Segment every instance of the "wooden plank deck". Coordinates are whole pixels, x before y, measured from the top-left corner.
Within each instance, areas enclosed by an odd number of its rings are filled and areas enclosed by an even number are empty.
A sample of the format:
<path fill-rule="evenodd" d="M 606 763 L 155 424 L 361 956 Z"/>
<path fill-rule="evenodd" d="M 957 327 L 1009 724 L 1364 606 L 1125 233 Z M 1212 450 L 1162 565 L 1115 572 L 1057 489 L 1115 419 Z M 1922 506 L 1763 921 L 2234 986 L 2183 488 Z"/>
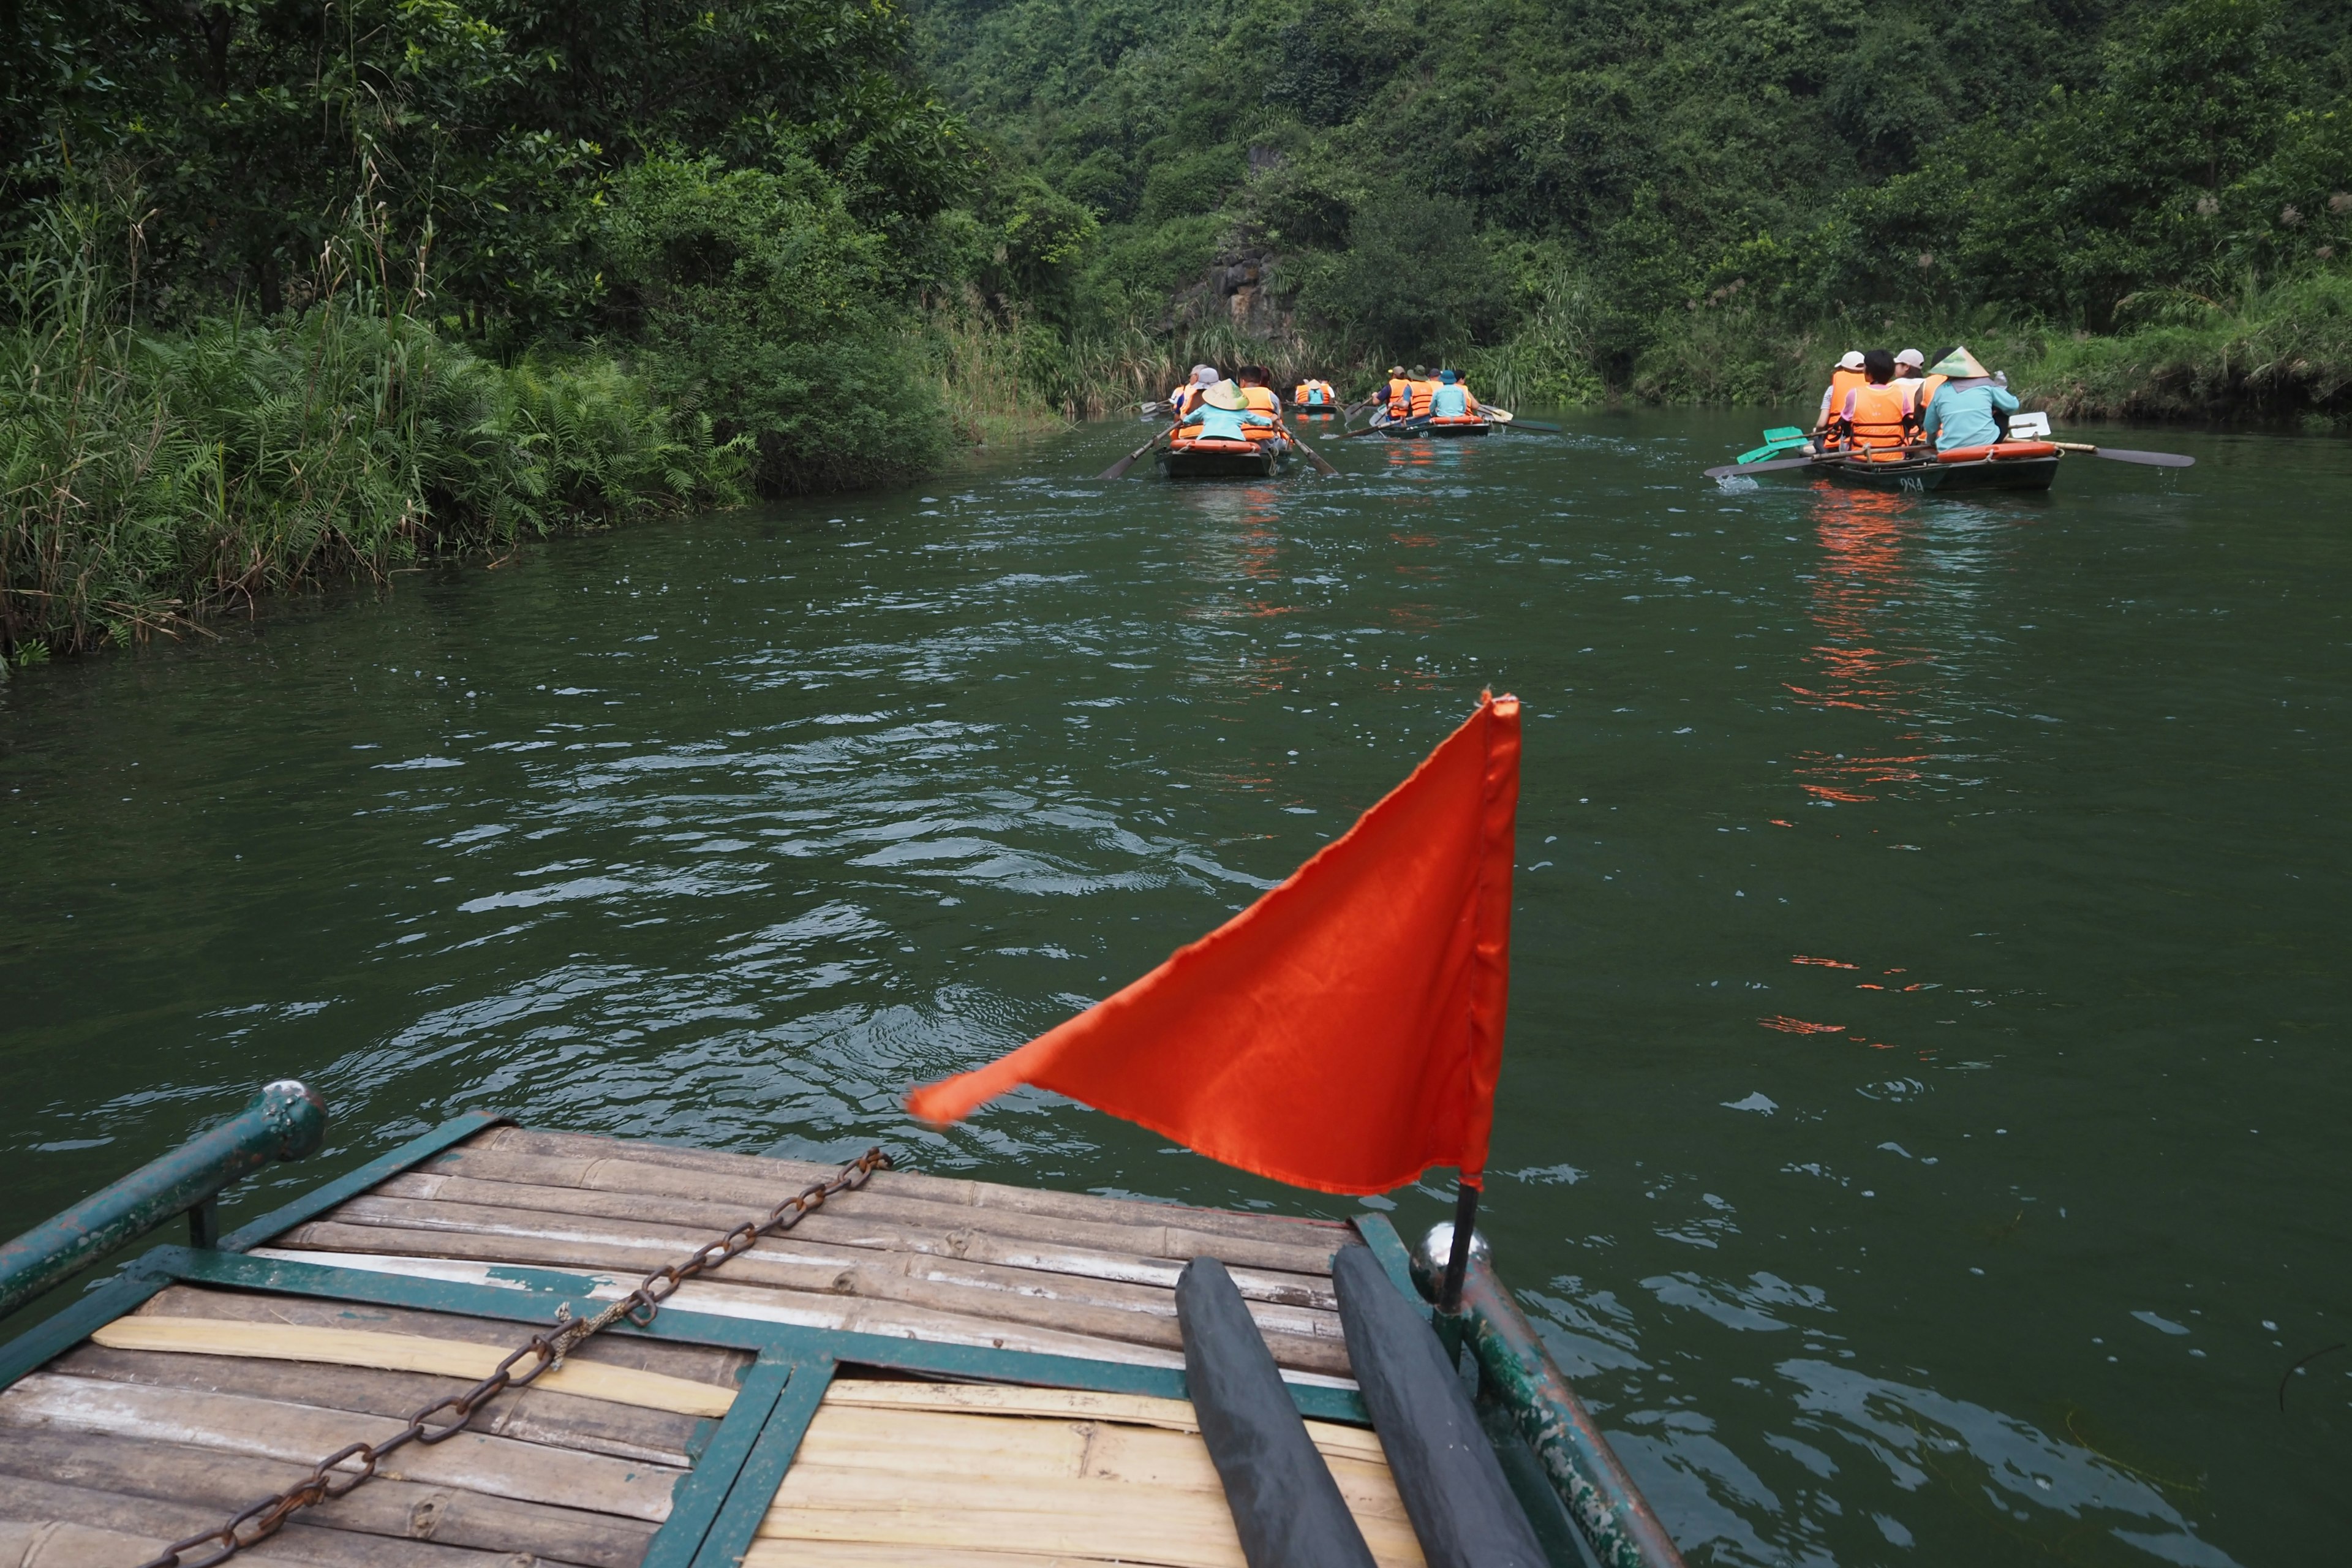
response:
<path fill-rule="evenodd" d="M 125 1568 L 299 1479 L 319 1457 L 398 1430 L 409 1411 L 470 1386 L 530 1331 L 514 1321 L 376 1303 L 178 1283 L 0 1394 L 0 1568 Z M 1186 1259 L 1209 1255 L 1227 1264 L 1285 1377 L 1320 1388 L 1352 1386 L 1330 1279 L 1333 1250 L 1360 1241 L 1340 1225 L 885 1172 L 675 1295 L 677 1311 L 1137 1367 L 1181 1368 L 1173 1287 Z M 1109 1562 L 1219 1568 L 1243 1561 L 1220 1487 L 1185 1403 L 1127 1394 L 931 1381 L 845 1368 L 827 1389 L 744 1559 L 748 1568 L 925 1563 L 982 1568 Z M 500 1394 L 450 1442 L 403 1448 L 351 1496 L 308 1510 L 250 1553 L 257 1560 L 350 1568 L 637 1567 L 735 1398 L 751 1351 L 609 1332 L 589 1341 L 532 1386 Z M 254 1256 L 475 1285 L 516 1269 L 558 1269 L 596 1279 L 604 1300 L 835 1171 L 832 1167 L 499 1125 L 274 1237 Z M 1381 1563 L 1420 1563 L 1376 1439 L 1360 1427 L 1310 1425 Z"/>

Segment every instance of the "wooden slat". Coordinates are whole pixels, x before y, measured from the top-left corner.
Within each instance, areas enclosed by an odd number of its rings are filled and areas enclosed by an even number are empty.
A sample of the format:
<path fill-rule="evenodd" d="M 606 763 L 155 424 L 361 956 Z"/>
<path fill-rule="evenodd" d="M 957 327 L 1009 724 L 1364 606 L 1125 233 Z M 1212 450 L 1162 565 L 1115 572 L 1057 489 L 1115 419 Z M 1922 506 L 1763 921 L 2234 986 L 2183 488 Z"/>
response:
<path fill-rule="evenodd" d="M 91 1336 L 93 1342 L 112 1349 L 255 1358 L 425 1373 L 478 1381 L 491 1374 L 506 1353 L 499 1347 L 352 1329 L 332 1329 L 138 1314 L 102 1328 Z M 639 1371 L 571 1360 L 536 1377 L 532 1388 L 697 1416 L 724 1417 L 733 1395 L 711 1385 Z"/>
<path fill-rule="evenodd" d="M 1165 1402 L 1145 1402 L 1124 1412 L 1153 1423 L 918 1408 L 865 1383 L 822 1407 L 760 1531 L 761 1540 L 878 1543 L 927 1562 L 933 1552 L 1013 1552 L 1195 1568 L 1227 1568 L 1243 1561 L 1220 1479 L 1198 1433 L 1170 1429 Z M 1419 1550 L 1383 1460 L 1327 1457 L 1333 1477 L 1381 1563 L 1419 1564 Z"/>
<path fill-rule="evenodd" d="M 999 1321 L 849 1297 L 718 1283 L 698 1283 L 682 1287 L 669 1300 L 678 1310 L 942 1343 L 973 1345 L 1132 1364 L 1181 1368 L 1181 1354 L 1125 1342 L 1034 1329 Z M 539 1264 L 609 1272 L 615 1283 L 594 1291 L 598 1300 L 617 1300 L 635 1285 L 636 1270 L 614 1267 L 609 1251 L 552 1244 L 526 1248 L 496 1245 L 504 1239 L 449 1232 L 407 1232 L 373 1227 L 313 1225 L 296 1232 L 305 1247 L 257 1248 L 255 1255 L 362 1268 L 380 1256 L 388 1270 L 420 1278 L 478 1279 L 480 1264 Z"/>
<path fill-rule="evenodd" d="M 0 1477 L 0 1519 L 20 1526 L 57 1523 L 153 1543 L 137 1554 L 57 1559 L 60 1568 L 68 1562 L 88 1563 L 91 1568 L 128 1568 L 149 1560 L 162 1545 L 221 1525 L 228 1514 L 214 1509 L 98 1492 L 42 1480 Z M 274 1538 L 251 1549 L 257 1560 L 316 1564 L 322 1568 L 518 1568 L 539 1560 L 535 1554 L 497 1554 L 433 1542 L 351 1532 L 304 1523 L 290 1523 Z"/>
<path fill-rule="evenodd" d="M 904 1548 L 870 1542 L 771 1540 L 755 1542 L 742 1560 L 743 1568 L 909 1568 L 916 1563 L 922 1568 L 1092 1568 L 1103 1560 L 1056 1554 L 959 1551 L 934 1547 L 912 1557 Z"/>
<path fill-rule="evenodd" d="M 1189 1401 L 1087 1391 L 987 1384 L 835 1378 L 828 1392 L 826 1405 L 866 1408 L 1013 1415 L 1141 1425 L 1186 1433 L 1198 1433 L 1197 1415 Z M 1370 1430 L 1318 1421 L 1304 1423 L 1312 1439 L 1327 1458 L 1342 1458 L 1383 1464 L 1386 1458 L 1376 1435 Z"/>
<path fill-rule="evenodd" d="M 587 1568 L 637 1568 L 656 1527 L 649 1522 L 379 1477 L 344 1497 L 302 1512 L 303 1526 L 430 1542 L 507 1554 L 524 1552 Z M 303 1479 L 310 1466 L 112 1435 L 0 1427 L 0 1478 L 185 1506 L 197 1522 L 174 1536 L 187 1534 L 207 1517 L 224 1519 Z M 57 1501 L 17 1495 L 17 1503 L 44 1518 Z M 7 1483 L 0 1479 L 0 1510 L 7 1507 Z"/>
<path fill-rule="evenodd" d="M 889 1171 L 874 1175 L 862 1194 L 984 1211 L 1063 1218 L 1087 1224 L 1114 1224 L 1146 1229 L 1161 1227 L 1259 1241 L 1280 1247 L 1329 1249 L 1342 1244 L 1349 1232 L 1343 1222 L 1169 1205 Z M 837 1173 L 839 1167 L 587 1135 L 506 1127 L 495 1129 L 430 1163 L 439 1167 L 477 1151 L 593 1161 L 614 1158 L 760 1182 L 778 1197 Z"/>
<path fill-rule="evenodd" d="M 791 1262 L 764 1242 L 728 1261 L 716 1278 L 740 1286 L 770 1286 L 800 1293 L 847 1296 L 1099 1339 L 1181 1350 L 1181 1330 L 1173 1315 L 1003 1289 L 1013 1271 L 999 1271 L 980 1289 L 969 1279 L 924 1277 L 943 1268 L 906 1253 L 866 1253 L 846 1267 Z M 328 1218 L 297 1228 L 284 1243 L 349 1247 L 352 1233 L 378 1230 L 404 1235 L 435 1234 L 450 1238 L 439 1248 L 415 1248 L 513 1262 L 561 1263 L 644 1270 L 689 1253 L 710 1237 L 708 1231 L 436 1201 L 368 1197 L 345 1205 Z M 1349 1372 L 1344 1340 L 1335 1333 L 1286 1333 L 1260 1326 L 1276 1363 L 1341 1375 Z M 1337 1331 L 1335 1316 L 1324 1327 Z"/>
<path fill-rule="evenodd" d="M 341 1366 L 332 1379 L 320 1380 L 307 1363 L 114 1350 L 86 1342 L 49 1364 L 48 1371 L 100 1380 L 230 1394 L 400 1417 L 449 1394 L 464 1392 L 478 1380 Z M 501 1394 L 478 1408 L 470 1427 L 483 1433 L 674 1468 L 686 1468 L 697 1431 L 711 1425 L 709 1419 L 540 1391 L 536 1386 Z"/>
<path fill-rule="evenodd" d="M 0 1395 L 0 1425 L 126 1436 L 308 1463 L 353 1442 L 389 1437 L 404 1425 L 398 1420 L 267 1400 L 102 1382 L 45 1373 L 30 1375 Z M 676 1470 L 469 1432 L 430 1447 L 413 1443 L 384 1460 L 379 1473 L 391 1477 L 658 1522 L 667 1515 Z"/>
<path fill-rule="evenodd" d="M 451 1340 L 511 1349 L 529 1336 L 530 1326 L 506 1320 L 473 1317 L 420 1309 L 293 1295 L 173 1285 L 138 1310 L 143 1314 L 358 1329 Z M 731 1391 L 753 1356 L 740 1350 L 608 1333 L 576 1347 L 567 1361 L 583 1361 L 692 1380 Z"/>
<path fill-rule="evenodd" d="M 941 1209 L 954 1223 L 922 1224 L 875 1215 L 863 1206 L 828 1206 L 789 1232 L 762 1243 L 773 1255 L 814 1264 L 853 1264 L 871 1249 L 908 1251 L 1063 1277 L 1172 1290 L 1184 1265 L 1179 1260 L 1015 1234 L 974 1225 L 957 1211 Z M 715 1234 L 765 1210 L 764 1204 L 719 1201 L 704 1188 L 695 1196 L 658 1195 L 640 1189 L 562 1185 L 427 1171 L 403 1173 L 371 1189 L 371 1197 L 428 1199 L 706 1229 Z M 1228 1270 L 1246 1301 L 1310 1310 L 1302 1317 L 1257 1313 L 1261 1321 L 1292 1331 L 1328 1331 L 1301 1326 L 1336 1316 L 1336 1299 L 1328 1275 L 1261 1269 L 1229 1264 Z M 599 1169 L 607 1178 L 627 1167 L 607 1161 Z M 684 1173 L 684 1181 L 699 1185 L 707 1179 Z"/>

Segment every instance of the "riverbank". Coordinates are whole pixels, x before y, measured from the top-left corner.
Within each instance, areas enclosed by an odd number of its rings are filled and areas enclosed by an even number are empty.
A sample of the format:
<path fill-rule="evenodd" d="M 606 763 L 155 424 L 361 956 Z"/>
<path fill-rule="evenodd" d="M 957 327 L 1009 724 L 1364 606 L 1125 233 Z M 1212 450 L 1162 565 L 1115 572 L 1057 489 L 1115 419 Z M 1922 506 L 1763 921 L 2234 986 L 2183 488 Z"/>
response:
<path fill-rule="evenodd" d="M 906 384 L 883 399 L 903 415 L 888 461 L 875 462 L 855 438 L 802 443 L 795 471 L 763 450 L 770 433 L 739 433 L 677 376 L 594 350 L 500 363 L 440 331 L 422 312 L 423 282 L 404 291 L 358 281 L 268 321 L 235 314 L 162 331 L 138 327 L 133 289 L 68 246 L 24 258 L 9 270 L 0 360 L 0 666 L 196 630 L 207 617 L 254 606 L 261 596 L 376 578 L 422 559 L 509 550 L 520 540 L 742 504 L 780 469 L 814 476 L 795 489 L 920 475 L 960 449 L 998 446 L 1066 426 L 1022 378 L 1019 338 L 982 319 L 938 313 L 878 367 Z"/>
<path fill-rule="evenodd" d="M 1723 303 L 1689 313 L 1640 358 L 1622 395 L 1654 405 L 1783 405 L 1812 399 L 1840 353 L 1856 346 L 1919 347 L 1924 353 L 1966 342 L 1987 364 L 2004 370 L 2025 404 L 2072 418 L 2210 423 L 2304 421 L 2317 431 L 2352 423 L 2352 275 L 2320 274 L 2266 289 L 2251 284 L 2236 298 L 2215 299 L 2179 290 L 2152 290 L 2130 301 L 2127 329 L 2106 336 L 2054 329 L 1991 313 L 1937 321 L 1842 319 L 1793 328 L 1759 309 Z"/>

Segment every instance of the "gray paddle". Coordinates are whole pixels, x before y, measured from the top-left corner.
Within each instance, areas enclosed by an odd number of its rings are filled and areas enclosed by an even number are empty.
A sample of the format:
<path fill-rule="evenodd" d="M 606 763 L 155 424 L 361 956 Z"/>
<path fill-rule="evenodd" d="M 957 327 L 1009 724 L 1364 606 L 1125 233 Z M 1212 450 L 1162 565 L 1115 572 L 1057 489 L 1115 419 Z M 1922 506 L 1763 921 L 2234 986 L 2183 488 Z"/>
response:
<path fill-rule="evenodd" d="M 2185 468 L 2194 466 L 2195 458 L 2185 455 L 2129 449 L 2109 448 L 2081 443 L 2057 442 L 2053 444 L 2066 451 L 2085 453 L 2104 459 L 2139 465 L 2167 468 Z"/>
<path fill-rule="evenodd" d="M 1734 464 L 1707 468 L 1704 472 L 1704 477 L 1718 479 L 1729 476 L 1782 471 L 1811 466 L 1818 459 L 1809 457 L 1776 459 L 1745 465 Z"/>
<path fill-rule="evenodd" d="M 1296 432 L 1285 426 L 1281 427 L 1293 445 L 1313 463 L 1320 473 L 1328 477 L 1337 477 L 1339 471 L 1318 454 L 1299 438 Z"/>
<path fill-rule="evenodd" d="M 1175 427 L 1171 426 L 1169 430 L 1157 433 L 1151 439 L 1096 477 L 1099 479 L 1116 479 L 1123 478 L 1135 462 L 1159 444 L 1162 438 L 1172 434 Z"/>

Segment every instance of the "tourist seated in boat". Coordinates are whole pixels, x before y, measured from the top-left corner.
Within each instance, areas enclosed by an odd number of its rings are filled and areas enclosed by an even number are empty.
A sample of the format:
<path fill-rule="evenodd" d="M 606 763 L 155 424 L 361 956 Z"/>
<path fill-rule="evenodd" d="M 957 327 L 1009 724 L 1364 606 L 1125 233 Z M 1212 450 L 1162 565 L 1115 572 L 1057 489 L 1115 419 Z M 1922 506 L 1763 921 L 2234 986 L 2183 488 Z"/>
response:
<path fill-rule="evenodd" d="M 1336 392 L 1329 383 L 1318 379 L 1309 378 L 1299 382 L 1295 388 L 1292 402 L 1302 408 L 1321 409 L 1336 405 Z"/>
<path fill-rule="evenodd" d="M 1284 405 L 1270 385 L 1271 373 L 1264 366 L 1252 364 L 1240 367 L 1235 373 L 1234 380 L 1240 388 L 1245 407 L 1266 417 L 1270 424 L 1278 426 Z M 1253 433 L 1252 439 L 1273 439 L 1280 433 L 1278 429 Z"/>
<path fill-rule="evenodd" d="M 1912 441 L 1917 419 L 1908 397 L 1895 383 L 1895 362 L 1893 354 L 1882 349 L 1868 351 L 1864 356 L 1864 384 L 1849 390 L 1843 402 L 1832 413 L 1842 451 L 1851 459 L 1857 457 L 1874 462 L 1899 460 Z"/>
<path fill-rule="evenodd" d="M 1895 370 L 1893 384 L 1909 399 L 1916 413 L 1924 406 L 1920 394 L 1924 384 L 1926 357 L 1918 349 L 1904 349 L 1894 355 Z"/>
<path fill-rule="evenodd" d="M 1408 417 L 1424 418 L 1430 416 L 1433 401 L 1438 382 L 1426 367 L 1416 365 L 1410 372 L 1411 402 Z"/>
<path fill-rule="evenodd" d="M 1833 448 L 1836 444 L 1833 422 L 1848 394 L 1868 383 L 1864 369 L 1865 355 L 1863 351 L 1849 351 L 1841 357 L 1833 370 L 1830 383 L 1822 398 L 1815 426 L 1818 446 L 1824 449 Z"/>
<path fill-rule="evenodd" d="M 2002 438 L 2008 415 L 2020 409 L 2020 401 L 1964 347 L 1957 347 L 1929 368 L 1931 374 L 1944 377 L 1921 419 L 1921 433 L 1940 451 L 1994 444 Z"/>
<path fill-rule="evenodd" d="M 1177 441 L 1207 440 L 1244 441 L 1265 438 L 1273 434 L 1274 417 L 1247 405 L 1244 388 L 1232 381 L 1220 381 L 1201 390 L 1186 422 L 1174 433 Z"/>
<path fill-rule="evenodd" d="M 1391 365 L 1387 372 L 1386 386 L 1383 395 L 1384 405 L 1376 416 L 1374 423 L 1387 423 L 1409 417 L 1412 396 L 1412 384 L 1402 365 Z"/>
<path fill-rule="evenodd" d="M 1440 369 L 1430 402 L 1430 411 L 1433 417 L 1441 419 L 1458 419 L 1477 416 L 1481 406 L 1457 372 L 1451 369 Z"/>
<path fill-rule="evenodd" d="M 1192 367 L 1189 381 L 1171 394 L 1169 402 L 1171 413 L 1180 418 L 1189 414 L 1204 393 L 1223 380 L 1222 373 L 1213 365 L 1197 364 Z"/>

